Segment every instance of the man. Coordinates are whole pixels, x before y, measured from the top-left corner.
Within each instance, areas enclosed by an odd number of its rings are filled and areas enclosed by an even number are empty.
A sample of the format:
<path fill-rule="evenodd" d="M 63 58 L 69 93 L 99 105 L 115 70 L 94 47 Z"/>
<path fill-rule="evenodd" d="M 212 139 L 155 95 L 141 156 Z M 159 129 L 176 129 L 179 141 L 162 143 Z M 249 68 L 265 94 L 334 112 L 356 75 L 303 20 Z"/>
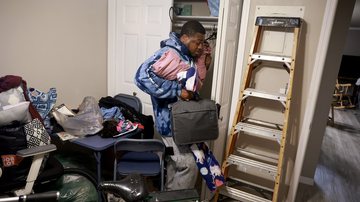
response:
<path fill-rule="evenodd" d="M 162 137 L 165 144 L 169 147 L 173 147 L 174 151 L 174 155 L 169 156 L 167 160 L 167 178 L 165 186 L 166 190 L 174 190 L 194 188 L 196 182 L 198 171 L 194 158 L 189 146 L 179 146 L 174 143 L 171 135 L 171 124 L 170 119 L 169 104 L 176 102 L 179 98 L 185 100 L 190 100 L 194 97 L 194 92 L 188 91 L 176 80 L 168 80 L 160 76 L 154 72 L 153 66 L 160 66 L 164 60 L 171 64 L 178 63 L 190 65 L 194 64 L 194 60 L 202 54 L 203 50 L 203 46 L 205 39 L 205 28 L 197 21 L 189 21 L 182 26 L 180 35 L 172 32 L 169 39 L 165 40 L 160 43 L 161 49 L 157 51 L 154 55 L 145 61 L 139 68 L 135 77 L 135 84 L 142 90 L 150 95 L 152 101 L 155 119 L 155 127 Z M 212 59 L 205 59 L 207 67 Z"/>

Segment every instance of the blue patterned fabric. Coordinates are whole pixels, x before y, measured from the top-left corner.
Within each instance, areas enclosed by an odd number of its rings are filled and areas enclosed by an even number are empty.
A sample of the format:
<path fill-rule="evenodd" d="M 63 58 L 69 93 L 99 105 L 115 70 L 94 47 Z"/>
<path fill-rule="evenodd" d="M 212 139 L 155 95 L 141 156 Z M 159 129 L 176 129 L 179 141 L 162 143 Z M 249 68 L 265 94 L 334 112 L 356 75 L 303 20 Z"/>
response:
<path fill-rule="evenodd" d="M 201 175 L 205 181 L 210 191 L 215 191 L 217 187 L 219 187 L 224 184 L 225 180 L 223 174 L 221 173 L 221 169 L 219 164 L 212 153 L 209 149 L 207 145 L 204 143 L 200 143 L 196 144 L 193 144 L 191 147 L 195 160 Z"/>
<path fill-rule="evenodd" d="M 220 0 L 208 0 L 208 4 L 211 16 L 215 16 L 215 17 L 219 16 L 219 8 Z"/>
<path fill-rule="evenodd" d="M 121 120 L 125 120 L 125 118 L 123 114 L 122 115 L 121 111 L 119 107 L 113 107 L 108 109 L 104 107 L 102 107 L 100 108 L 104 121 L 112 119 L 115 119 L 118 123 Z"/>
<path fill-rule="evenodd" d="M 50 126 L 50 119 L 48 115 L 54 106 L 56 102 L 57 98 L 57 93 L 55 88 L 50 88 L 48 92 L 46 93 L 40 91 L 34 88 L 29 88 L 28 91 L 29 100 L 38 112 L 44 121 L 45 128 L 49 128 Z"/>
<path fill-rule="evenodd" d="M 160 42 L 161 49 L 157 51 L 154 55 L 147 59 L 139 68 L 136 73 L 135 80 L 135 84 L 142 90 L 150 95 L 152 101 L 155 119 L 155 126 L 157 130 L 161 135 L 166 136 L 171 136 L 170 121 L 169 104 L 173 103 L 177 101 L 177 97 L 181 94 L 182 85 L 175 80 L 167 80 L 160 77 L 155 74 L 152 69 L 152 65 L 161 58 L 162 54 L 170 48 L 172 48 L 178 52 L 180 57 L 185 63 L 189 63 L 193 60 L 190 54 L 188 49 L 180 40 L 178 34 L 173 32 L 169 34 L 170 38 Z"/>
<path fill-rule="evenodd" d="M 197 89 L 198 84 L 197 82 L 198 74 L 195 67 L 191 67 L 186 71 L 178 72 L 177 77 L 179 81 L 183 87 L 184 88 L 189 91 L 196 92 L 198 91 L 198 87 Z"/>

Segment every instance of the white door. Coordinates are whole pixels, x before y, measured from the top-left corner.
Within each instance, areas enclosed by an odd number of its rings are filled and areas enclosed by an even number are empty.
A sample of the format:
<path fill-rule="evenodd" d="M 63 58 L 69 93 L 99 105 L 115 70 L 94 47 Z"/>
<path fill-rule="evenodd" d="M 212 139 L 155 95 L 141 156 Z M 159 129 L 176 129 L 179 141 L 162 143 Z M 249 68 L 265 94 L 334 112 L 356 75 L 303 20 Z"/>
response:
<path fill-rule="evenodd" d="M 108 24 L 108 95 L 112 96 L 119 93 L 136 94 L 142 100 L 143 106 L 143 113 L 149 115 L 153 113 L 150 96 L 139 89 L 134 83 L 134 78 L 136 71 L 143 61 L 150 57 L 154 52 L 160 48 L 160 41 L 167 38 L 171 29 L 171 23 L 169 15 L 169 8 L 173 5 L 173 1 L 169 0 L 108 0 L 108 11 L 109 15 Z"/>
<path fill-rule="evenodd" d="M 220 163 L 222 162 L 227 136 L 228 127 L 230 119 L 229 118 L 232 97 L 232 93 L 236 63 L 238 42 L 240 27 L 240 22 L 242 10 L 242 5 L 243 1 L 235 0 L 228 0 L 224 1 L 220 1 L 219 24 L 218 30 L 220 34 L 216 42 L 217 46 L 216 49 L 213 82 L 213 87 L 211 95 L 214 100 L 221 105 L 219 128 L 219 137 L 215 142 L 216 147 L 212 148 L 214 154 L 219 162 Z"/>
<path fill-rule="evenodd" d="M 219 125 L 219 138 L 211 144 L 210 147 L 213 153 L 221 166 L 226 145 L 229 121 L 233 121 L 229 118 L 232 101 L 232 95 L 236 65 L 240 27 L 240 23 L 242 11 L 243 0 L 225 0 L 220 2 L 218 26 L 218 37 L 216 43 L 216 47 L 214 61 L 214 71 L 213 76 L 211 98 L 221 105 Z M 203 182 L 202 191 L 202 198 L 209 199 L 211 194 Z"/>

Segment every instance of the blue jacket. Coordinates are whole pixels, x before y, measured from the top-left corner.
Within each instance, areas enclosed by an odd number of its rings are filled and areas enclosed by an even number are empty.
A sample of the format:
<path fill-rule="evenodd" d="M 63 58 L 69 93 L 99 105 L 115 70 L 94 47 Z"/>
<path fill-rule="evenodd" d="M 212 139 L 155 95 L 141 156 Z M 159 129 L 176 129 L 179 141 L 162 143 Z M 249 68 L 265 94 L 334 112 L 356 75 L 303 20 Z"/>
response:
<path fill-rule="evenodd" d="M 193 59 L 189 52 L 188 48 L 179 40 L 179 35 L 173 32 L 172 31 L 169 35 L 170 38 L 160 42 L 160 47 L 162 48 L 155 52 L 154 55 L 147 59 L 138 69 L 135 76 L 135 84 L 143 91 L 150 95 L 151 97 L 155 119 L 155 127 L 160 134 L 164 136 L 171 136 L 171 124 L 170 119 L 169 104 L 176 102 L 181 93 L 182 86 L 178 82 L 177 80 L 167 80 L 160 77 L 155 74 L 152 69 L 152 65 L 161 58 L 162 55 L 170 49 L 175 49 L 182 61 L 189 64 Z"/>

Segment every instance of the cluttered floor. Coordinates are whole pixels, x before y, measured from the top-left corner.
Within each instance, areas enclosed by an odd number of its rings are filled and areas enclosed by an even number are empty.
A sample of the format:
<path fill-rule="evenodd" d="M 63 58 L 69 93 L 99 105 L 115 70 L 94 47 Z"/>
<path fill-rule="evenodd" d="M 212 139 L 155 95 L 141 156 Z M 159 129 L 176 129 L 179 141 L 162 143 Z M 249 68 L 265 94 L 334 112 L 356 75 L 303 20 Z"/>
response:
<path fill-rule="evenodd" d="M 71 201 L 75 202 L 84 201 L 98 201 L 97 189 L 92 182 L 81 174 L 72 173 L 68 173 L 64 172 L 62 176 L 55 181 L 47 183 L 43 186 L 37 186 L 37 192 L 40 193 L 48 191 L 60 191 L 60 196 L 59 201 Z M 83 172 L 89 173 L 95 181 L 95 170 L 96 166 L 95 160 L 91 152 L 89 152 L 75 145 L 68 142 L 61 142 L 61 140 L 53 140 L 52 142 L 56 144 L 58 150 L 53 152 L 50 154 L 62 164 L 65 169 L 74 169 L 79 170 Z"/>
<path fill-rule="evenodd" d="M 59 201 L 67 201 L 78 202 L 82 201 L 86 202 L 99 201 L 99 197 L 102 197 L 107 201 L 112 202 L 124 202 L 121 198 L 117 197 L 110 193 L 102 193 L 97 191 L 96 186 L 96 161 L 93 152 L 68 141 L 63 141 L 59 138 L 53 135 L 52 141 L 57 147 L 57 151 L 53 152 L 51 155 L 60 161 L 63 166 L 69 170 L 83 171 L 86 173 L 91 175 L 92 180 L 89 180 L 89 178 L 85 177 L 83 173 L 78 174 L 71 172 L 66 173 L 54 182 L 48 183 L 44 186 L 37 186 L 36 192 L 40 193 L 48 191 L 53 191 L 55 190 L 60 192 L 60 197 Z M 112 148 L 110 148 L 102 152 L 104 157 L 101 165 L 102 169 L 102 181 L 112 181 L 113 175 L 113 153 Z M 159 191 L 159 181 L 152 178 L 145 178 L 147 190 L 150 192 L 154 192 Z"/>

